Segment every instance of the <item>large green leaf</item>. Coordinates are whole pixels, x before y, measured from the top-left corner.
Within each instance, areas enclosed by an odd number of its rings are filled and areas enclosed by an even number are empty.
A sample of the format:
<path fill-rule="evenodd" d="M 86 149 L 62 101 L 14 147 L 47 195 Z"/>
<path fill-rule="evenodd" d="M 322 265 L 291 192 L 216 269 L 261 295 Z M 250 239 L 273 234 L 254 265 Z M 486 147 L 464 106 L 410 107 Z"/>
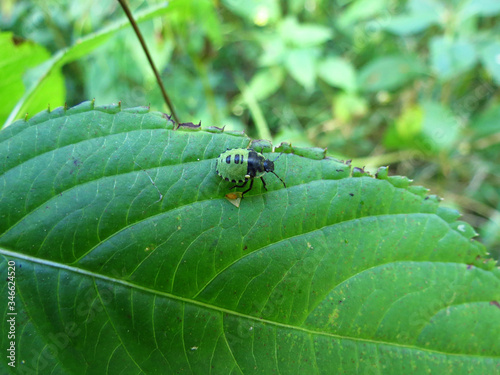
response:
<path fill-rule="evenodd" d="M 351 173 L 349 165 L 324 157 L 321 150 L 296 149 L 284 144 L 278 151 L 285 151 L 276 162 L 276 173 L 286 181 L 286 190 L 277 178 L 267 174 L 267 193 L 259 180 L 237 208 L 224 198 L 231 186 L 215 174 L 215 158 L 227 148 L 249 146 L 249 139 L 239 134 L 190 126 L 176 130 L 165 115 L 142 108 L 123 110 L 118 106 L 94 108 L 91 102 L 76 107 L 41 113 L 28 121 L 19 121 L 0 132 L 0 271 L 6 278 L 8 261 L 15 262 L 16 370 L 1 361 L 1 373 L 97 373 L 294 374 L 377 373 L 500 374 L 500 271 L 484 259 L 486 249 L 473 239 L 474 232 L 468 224 L 456 221 L 458 212 L 438 207 L 438 199 L 400 177 L 388 177 L 384 168 L 375 179 L 357 168 Z M 0 339 L 3 349 L 11 345 L 4 330 Z M 8 284 L 4 282 L 1 295 L 6 302 Z M 160 202 L 155 185 L 165 196 Z M 5 317 L 9 305 L 2 304 Z"/>

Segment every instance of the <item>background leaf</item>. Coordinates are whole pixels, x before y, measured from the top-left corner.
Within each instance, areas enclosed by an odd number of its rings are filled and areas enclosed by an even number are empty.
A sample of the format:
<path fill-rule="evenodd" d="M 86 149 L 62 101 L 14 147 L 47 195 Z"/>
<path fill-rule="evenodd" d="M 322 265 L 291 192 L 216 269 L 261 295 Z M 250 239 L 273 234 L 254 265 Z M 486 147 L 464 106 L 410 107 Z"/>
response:
<path fill-rule="evenodd" d="M 30 103 L 35 102 L 42 96 L 52 92 L 55 83 L 53 77 L 57 77 L 63 65 L 80 58 L 88 53 L 100 45 L 116 32 L 128 25 L 128 21 L 124 19 L 101 31 L 87 36 L 70 47 L 60 51 L 44 64 L 43 69 L 39 72 L 37 81 L 23 95 L 10 114 L 4 125 L 8 124 L 21 115 L 30 105 Z M 167 6 L 167 2 L 151 7 L 143 11 L 135 16 L 136 21 L 139 22 L 146 20 L 165 12 Z"/>
<path fill-rule="evenodd" d="M 470 0 L 466 2 L 461 10 L 461 16 L 464 18 L 480 15 L 483 16 L 492 16 L 496 15 L 500 13 L 500 5 L 497 1 L 493 0 Z"/>
<path fill-rule="evenodd" d="M 260 25 L 264 25 L 270 22 L 276 21 L 279 17 L 280 13 L 279 2 L 276 0 L 255 0 L 242 2 L 237 0 L 223 0 L 223 4 L 233 12 L 250 21 Z"/>
<path fill-rule="evenodd" d="M 488 44 L 489 45 L 480 51 L 480 57 L 485 67 L 491 75 L 494 81 L 498 84 L 500 84 L 500 42 L 495 42 Z"/>
<path fill-rule="evenodd" d="M 421 32 L 429 27 L 438 21 L 436 13 L 423 13 L 421 14 L 415 14 L 398 16 L 390 19 L 384 26 L 385 29 L 393 33 L 401 36 L 405 36 L 410 35 Z"/>
<path fill-rule="evenodd" d="M 471 68 L 477 62 L 476 51 L 474 45 L 466 40 L 458 40 L 454 41 L 447 37 L 436 37 L 431 40 L 430 45 L 431 63 L 439 78 L 443 80 L 449 79 Z"/>
<path fill-rule="evenodd" d="M 341 88 L 347 91 L 355 91 L 357 87 L 356 82 L 356 73 L 354 67 L 347 61 L 338 57 L 331 56 L 324 59 L 320 64 L 318 68 L 318 75 L 332 86 Z"/>
<path fill-rule="evenodd" d="M 267 98 L 278 90 L 283 82 L 284 78 L 284 70 L 279 66 L 277 67 L 272 67 L 263 69 L 256 74 L 254 76 L 249 84 L 250 89 L 257 100 L 263 100 Z"/>
<path fill-rule="evenodd" d="M 321 44 L 331 39 L 333 33 L 331 28 L 325 26 L 314 24 L 299 24 L 296 18 L 289 17 L 283 20 L 279 27 L 279 31 L 283 40 L 291 45 L 299 47 L 308 47 Z"/>
<path fill-rule="evenodd" d="M 0 35 L 0 49 L 2 52 L 2 57 L 0 57 L 0 99 L 2 103 L 0 111 L 0 124 L 4 124 L 7 120 L 10 111 L 25 92 L 26 86 L 23 81 L 23 72 L 49 59 L 50 55 L 43 47 L 28 41 L 16 39 L 11 32 L 2 32 Z M 60 71 L 55 71 L 46 79 L 51 83 L 34 98 L 31 105 L 25 109 L 29 112 L 35 113 L 47 108 L 49 103 L 46 98 L 51 98 L 54 102 L 59 103 L 64 102 L 65 92 L 63 78 Z"/>
<path fill-rule="evenodd" d="M 362 90 L 370 92 L 384 90 L 393 90 L 398 88 L 425 72 L 424 67 L 416 60 L 410 56 L 405 56 L 398 55 L 394 56 L 382 57 L 371 62 L 362 68 L 359 74 L 358 85 Z"/>
<path fill-rule="evenodd" d="M 350 177 L 350 166 L 324 156 L 324 151 L 281 146 L 287 151 L 276 161 L 276 172 L 287 182 L 287 189 L 273 176 L 266 175 L 267 193 L 258 180 L 238 209 L 223 198 L 232 186 L 215 174 L 215 158 L 227 148 L 249 146 L 249 138 L 212 129 L 172 130 L 173 124 L 162 113 L 150 113 L 148 108 L 95 107 L 89 101 L 73 109 L 39 113 L 27 122 L 19 121 L 0 132 L 0 213 L 0 270 L 5 276 L 9 259 L 16 262 L 16 310 L 18 314 L 17 358 L 23 371 L 81 373 L 93 372 L 152 373 L 316 373 L 396 371 L 406 367 L 408 374 L 430 369 L 439 373 L 498 373 L 500 362 L 500 307 L 500 274 L 494 263 L 485 260 L 485 247 L 470 238 L 476 234 L 465 222 L 457 222 L 457 211 L 439 207 L 439 199 L 400 176 L 388 176 L 385 168 L 374 178 L 358 170 Z M 165 196 L 161 202 L 149 176 Z M 1 367 L 4 373 L 16 373 L 3 361 Z M 1 345 L 7 347 L 7 335 L 1 335 Z"/>
<path fill-rule="evenodd" d="M 285 65 L 290 75 L 308 91 L 312 90 L 314 86 L 316 75 L 316 61 L 320 51 L 312 47 L 310 48 L 292 49 L 286 54 Z"/>
<path fill-rule="evenodd" d="M 388 147 L 399 148 L 403 145 L 413 147 L 429 155 L 449 149 L 454 145 L 457 139 L 461 125 L 460 120 L 454 116 L 449 109 L 431 101 L 422 103 L 422 106 L 412 107 L 407 108 L 395 122 L 394 127 L 390 128 L 386 135 L 386 144 Z"/>

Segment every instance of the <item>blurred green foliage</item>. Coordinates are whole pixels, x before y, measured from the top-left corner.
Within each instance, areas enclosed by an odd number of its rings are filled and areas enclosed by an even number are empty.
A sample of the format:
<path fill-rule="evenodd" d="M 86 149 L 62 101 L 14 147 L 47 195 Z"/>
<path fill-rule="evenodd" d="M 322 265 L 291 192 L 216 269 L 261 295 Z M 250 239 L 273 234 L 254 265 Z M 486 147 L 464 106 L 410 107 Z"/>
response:
<path fill-rule="evenodd" d="M 250 136 L 328 148 L 329 154 L 344 159 L 353 157 L 355 166 L 390 165 L 392 174 L 407 175 L 446 199 L 444 203 L 460 209 L 480 233 L 481 239 L 498 259 L 500 251 L 500 104 L 498 87 L 500 83 L 500 2 L 496 0 L 342 0 L 333 2 L 324 0 L 179 0 L 170 2 L 165 14 L 140 24 L 168 91 L 182 120 L 246 131 Z M 53 107 L 64 104 L 58 98 L 65 93 L 68 106 L 94 97 L 100 104 L 121 101 L 124 106 L 150 105 L 155 109 L 166 110 L 150 68 L 131 28 L 115 32 L 113 38 L 63 67 L 64 85 L 51 95 L 43 94 Z M 0 86 L 22 73 L 44 59 L 45 49 L 54 54 L 124 17 L 116 0 L 86 1 L 52 1 L 4 0 L 1 4 L 0 28 L 31 42 L 33 58 L 23 57 L 17 72 L 1 72 Z M 160 1 L 129 1 L 136 12 Z M 10 103 L 2 109 L 3 122 L 14 105 Z M 23 74 L 25 88 L 30 86 L 30 74 Z"/>

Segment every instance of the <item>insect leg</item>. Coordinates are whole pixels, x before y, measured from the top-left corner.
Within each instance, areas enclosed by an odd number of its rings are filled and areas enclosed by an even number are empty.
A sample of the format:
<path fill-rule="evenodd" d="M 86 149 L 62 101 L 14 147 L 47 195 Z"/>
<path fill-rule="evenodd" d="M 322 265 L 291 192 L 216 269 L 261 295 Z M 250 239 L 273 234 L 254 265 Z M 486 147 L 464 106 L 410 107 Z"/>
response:
<path fill-rule="evenodd" d="M 242 191 L 242 196 L 243 198 L 244 194 L 251 190 L 253 186 L 254 179 L 251 179 L 250 186 L 248 189 L 243 192 Z"/>
<path fill-rule="evenodd" d="M 273 173 L 283 184 L 286 189 L 286 185 L 284 181 L 273 171 L 270 173 Z"/>
<path fill-rule="evenodd" d="M 267 191 L 267 189 L 265 181 L 263 178 L 264 177 L 260 177 L 261 180 L 263 184 L 264 189 Z"/>
<path fill-rule="evenodd" d="M 243 187 L 247 184 L 248 180 L 246 180 L 240 185 L 235 185 L 230 188 L 231 189 L 235 188 L 236 187 Z"/>

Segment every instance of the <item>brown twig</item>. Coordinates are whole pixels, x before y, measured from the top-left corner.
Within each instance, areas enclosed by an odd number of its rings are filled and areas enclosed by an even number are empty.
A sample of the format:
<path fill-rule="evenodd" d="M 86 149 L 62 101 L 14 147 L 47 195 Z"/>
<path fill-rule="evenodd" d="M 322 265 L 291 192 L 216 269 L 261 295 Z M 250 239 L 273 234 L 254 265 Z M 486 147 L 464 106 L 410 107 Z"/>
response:
<path fill-rule="evenodd" d="M 123 9 L 127 16 L 136 34 L 145 53 L 159 85 L 164 99 L 167 105 L 170 110 L 173 117 L 177 124 L 180 124 L 179 118 L 177 116 L 172 103 L 165 89 L 159 73 L 153 61 L 143 37 L 139 29 L 125 0 L 118 0 Z"/>

